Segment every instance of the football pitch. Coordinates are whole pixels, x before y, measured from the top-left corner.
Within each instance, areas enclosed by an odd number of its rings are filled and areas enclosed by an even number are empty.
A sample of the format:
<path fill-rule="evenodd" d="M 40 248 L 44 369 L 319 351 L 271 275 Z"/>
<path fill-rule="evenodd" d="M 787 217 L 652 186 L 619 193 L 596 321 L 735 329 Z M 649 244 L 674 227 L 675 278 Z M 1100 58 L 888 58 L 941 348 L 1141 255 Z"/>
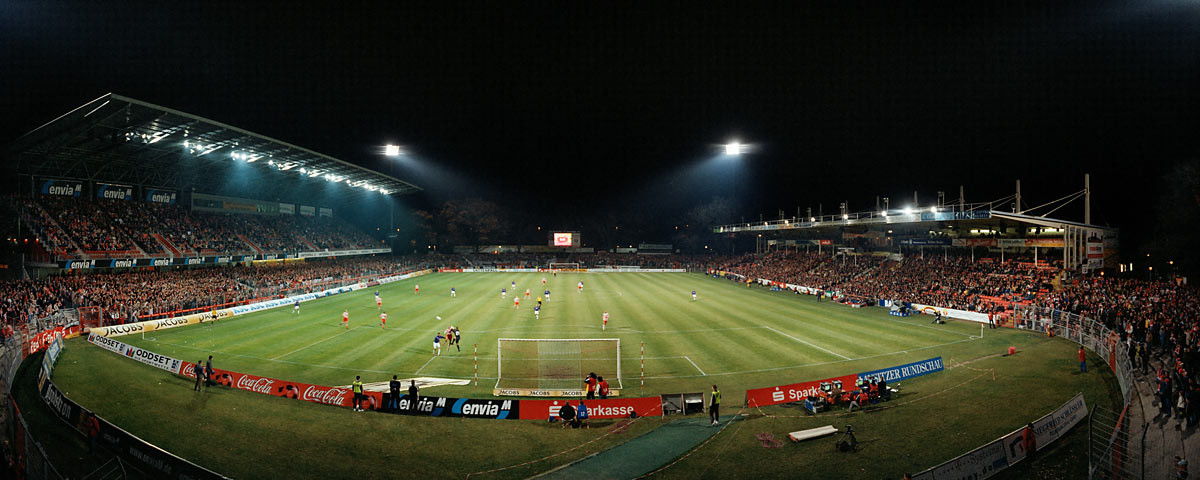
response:
<path fill-rule="evenodd" d="M 456 397 L 490 397 L 497 380 L 498 338 L 620 338 L 620 373 L 604 362 L 595 369 L 626 396 L 708 391 L 714 383 L 723 390 L 725 415 L 738 413 L 745 390 L 851 374 L 942 356 L 948 370 L 901 383 L 898 407 L 847 418 L 837 411 L 808 418 L 796 408 L 740 409 L 752 417 L 729 428 L 705 448 L 721 455 L 696 455 L 659 474 L 667 477 L 738 473 L 742 457 L 767 462 L 781 469 L 755 476 L 786 477 L 797 469 L 879 477 L 920 470 L 974 448 L 1050 411 L 1081 390 L 1089 403 L 1109 406 L 1115 386 L 1102 367 L 1089 376 L 1075 374 L 1074 347 L 1066 341 L 1005 329 L 981 331 L 979 324 L 961 321 L 932 326 L 927 316 L 892 317 L 882 308 L 856 308 L 691 273 L 439 273 L 379 286 L 383 309 L 376 308 L 373 288 L 302 303 L 298 316 L 288 306 L 204 324 L 123 337 L 119 340 L 183 360 L 196 361 L 212 355 L 217 368 L 318 385 L 348 385 L 359 374 L 365 383 L 416 377 L 445 379 L 447 384 L 422 389 L 422 394 Z M 77 339 L 69 342 L 54 378 L 69 396 L 148 440 L 221 473 L 244 477 L 291 473 L 339 475 L 338 454 L 396 455 L 389 464 L 365 467 L 365 475 L 387 477 L 398 464 L 406 476 L 420 477 L 426 462 L 448 470 L 430 470 L 432 476 L 461 477 L 473 472 L 531 461 L 528 465 L 478 478 L 506 478 L 530 476 L 609 447 L 662 424 L 662 419 L 636 422 L 627 434 L 605 435 L 605 429 L 562 432 L 543 423 L 406 417 L 367 414 L 219 388 L 193 395 L 189 381 L 116 356 Z M 764 450 L 755 435 L 766 432 L 783 439 L 788 431 L 853 421 L 866 448 L 875 450 L 870 466 L 848 466 L 829 456 L 824 441 Z M 453 324 L 463 333 L 460 349 L 444 345 L 440 356 L 433 356 L 433 337 Z M 373 439 L 344 430 L 365 429 L 397 442 L 397 453 Z M 532 298 L 547 289 L 553 293 L 535 320 Z M 587 443 L 585 447 L 538 462 L 539 457 Z M 1011 344 L 1020 352 L 1009 359 L 999 356 Z M 272 448 L 258 445 L 264 434 L 272 439 Z M 341 324 L 344 310 L 350 311 L 349 329 Z M 380 309 L 388 314 L 386 329 L 380 326 Z M 611 319 L 602 330 L 601 315 L 607 311 Z M 523 302 L 514 309 L 514 292 Z"/>
<path fill-rule="evenodd" d="M 727 379 L 740 385 L 750 378 L 762 378 L 765 383 L 748 386 L 770 386 L 791 378 L 803 379 L 807 368 L 844 366 L 832 370 L 851 373 L 861 365 L 888 366 L 953 351 L 972 351 L 981 334 L 977 324 L 928 325 L 924 317 L 895 318 L 878 309 L 854 309 L 694 274 L 634 273 L 545 275 L 533 273 L 445 273 L 380 286 L 383 308 L 377 308 L 372 288 L 303 303 L 297 316 L 290 306 L 194 326 L 121 337 L 122 341 L 180 359 L 193 360 L 213 355 L 220 368 L 321 385 L 347 385 L 358 374 L 367 382 L 390 380 L 392 375 L 475 380 L 475 346 L 478 346 L 479 389 L 489 394 L 497 379 L 497 338 L 621 338 L 621 375 L 609 364 L 596 365 L 599 374 L 621 381 L 625 396 L 641 389 L 641 361 L 645 360 L 646 394 L 673 392 L 686 387 L 699 391 Z M 457 326 L 464 338 L 457 347 L 444 345 L 440 356 L 433 356 L 433 337 L 451 325 Z M 550 290 L 551 296 L 535 320 L 532 298 Z M 446 387 L 446 395 L 471 394 L 475 383 L 468 388 Z M 342 312 L 349 311 L 349 325 L 343 326 Z M 381 325 L 379 314 L 388 313 L 386 328 Z M 611 315 L 607 327 L 602 326 L 602 313 Z M 514 289 L 523 302 L 514 308 Z M 511 290 L 502 298 L 501 289 Z"/>

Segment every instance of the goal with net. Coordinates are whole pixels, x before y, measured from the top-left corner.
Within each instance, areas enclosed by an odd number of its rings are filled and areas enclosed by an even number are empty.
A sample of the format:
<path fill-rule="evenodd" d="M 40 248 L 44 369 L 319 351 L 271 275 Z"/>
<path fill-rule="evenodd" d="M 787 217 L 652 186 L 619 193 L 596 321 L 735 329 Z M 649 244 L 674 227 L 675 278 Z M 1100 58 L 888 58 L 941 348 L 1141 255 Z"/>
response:
<path fill-rule="evenodd" d="M 581 269 L 580 264 L 576 262 L 577 263 L 549 263 L 549 269 L 553 271 L 553 270 L 566 271 L 577 271 Z"/>
<path fill-rule="evenodd" d="M 584 379 L 590 372 L 603 377 L 610 384 L 610 396 L 616 396 L 622 387 L 620 339 L 614 338 L 598 339 L 540 339 L 500 338 L 497 345 L 498 373 L 494 395 L 503 395 L 557 397 L 579 397 L 587 395 L 582 385 Z"/>

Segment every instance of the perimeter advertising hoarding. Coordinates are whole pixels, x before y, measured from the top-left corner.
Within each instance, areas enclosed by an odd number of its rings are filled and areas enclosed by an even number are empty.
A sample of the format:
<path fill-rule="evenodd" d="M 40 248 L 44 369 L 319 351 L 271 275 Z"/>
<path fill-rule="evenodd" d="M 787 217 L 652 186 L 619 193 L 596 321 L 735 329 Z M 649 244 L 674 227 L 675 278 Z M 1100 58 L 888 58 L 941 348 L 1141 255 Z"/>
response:
<path fill-rule="evenodd" d="M 106 183 L 100 182 L 94 182 L 94 188 L 97 199 L 122 200 L 132 200 L 135 198 L 133 186 Z"/>
<path fill-rule="evenodd" d="M 820 383 L 841 381 L 844 391 L 853 390 L 860 379 L 878 376 L 892 382 L 936 372 L 943 369 L 941 356 L 930 359 L 868 372 L 786 385 L 753 389 L 747 389 L 746 394 L 746 406 L 755 407 L 802 401 L 809 396 L 818 396 Z"/>
<path fill-rule="evenodd" d="M 838 377 L 833 377 L 825 379 L 764 388 L 748 389 L 746 393 L 746 405 L 750 407 L 758 407 L 786 403 L 802 401 L 810 396 L 817 396 L 820 392 L 820 383 L 840 381 L 844 391 L 854 390 L 856 375 L 845 375 Z"/>
<path fill-rule="evenodd" d="M 74 260 L 64 260 L 58 262 L 59 268 L 71 270 L 76 269 L 107 268 L 139 268 L 238 263 L 256 260 L 272 260 L 280 258 L 313 258 L 379 254 L 390 253 L 391 249 L 355 249 L 319 252 L 301 252 L 284 256 L 275 254 L 255 255 L 224 255 L 200 257 L 108 259 Z"/>
<path fill-rule="evenodd" d="M 43 178 L 41 186 L 39 190 L 42 195 L 58 196 L 81 197 L 83 193 L 83 182 L 68 180 Z"/>
<path fill-rule="evenodd" d="M 630 418 L 633 413 L 640 417 L 662 415 L 662 399 L 658 397 L 642 397 L 640 398 L 582 400 L 588 406 L 589 418 L 596 419 Z M 520 418 L 527 420 L 546 420 L 551 417 L 557 418 L 559 411 L 565 403 L 569 403 L 576 408 L 579 404 L 580 400 L 520 400 Z"/>
<path fill-rule="evenodd" d="M 153 188 L 144 188 L 144 198 L 146 202 L 150 203 L 167 204 L 172 205 L 176 204 L 178 195 L 175 190 L 162 188 L 153 187 Z"/>
<path fill-rule="evenodd" d="M 402 394 L 395 409 L 386 409 L 388 413 L 407 415 L 442 417 L 453 417 L 487 419 L 520 419 L 521 404 L 527 402 L 522 400 L 478 399 L 441 397 L 418 396 L 414 406 L 410 395 Z"/>
<path fill-rule="evenodd" d="M 67 397 L 50 381 L 45 381 L 42 385 L 40 395 L 43 401 L 52 412 L 78 432 L 84 435 L 89 435 L 88 421 L 92 418 L 96 418 L 99 430 L 96 440 L 151 474 L 156 478 L 165 478 L 182 480 L 197 479 L 219 479 L 224 477 L 163 450 L 129 433 L 89 411 Z"/>
<path fill-rule="evenodd" d="M 173 358 L 126 344 L 110 338 L 94 334 L 90 334 L 87 341 L 107 350 L 120 354 L 146 364 L 173 373 L 180 374 L 183 362 Z"/>
<path fill-rule="evenodd" d="M 915 475 L 914 479 L 938 480 L 983 479 L 991 477 L 1000 471 L 1026 458 L 1030 452 L 1025 451 L 1022 435 L 1025 428 L 1020 428 L 996 440 L 945 463 Z M 1080 393 L 1051 413 L 1041 418 L 1033 423 L 1037 450 L 1043 450 L 1084 419 L 1088 411 L 1083 395 Z"/>

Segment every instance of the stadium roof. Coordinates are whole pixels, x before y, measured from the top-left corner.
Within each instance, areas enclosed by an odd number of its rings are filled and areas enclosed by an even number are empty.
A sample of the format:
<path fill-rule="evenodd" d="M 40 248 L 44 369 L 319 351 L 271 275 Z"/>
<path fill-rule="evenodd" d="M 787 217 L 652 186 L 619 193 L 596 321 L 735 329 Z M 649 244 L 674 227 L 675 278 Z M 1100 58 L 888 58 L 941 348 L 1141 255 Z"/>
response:
<path fill-rule="evenodd" d="M 1108 227 L 1047 217 L 992 210 L 992 203 L 980 203 L 963 205 L 949 204 L 938 207 L 924 207 L 920 209 L 857 212 L 838 215 L 826 215 L 807 218 L 794 218 L 723 225 L 713 227 L 713 233 L 749 233 L 758 232 L 818 230 L 856 226 L 866 228 L 889 228 L 895 226 L 906 226 L 939 222 L 953 222 L 968 226 L 977 225 L 983 226 L 1000 221 L 1056 228 L 1077 227 L 1082 229 L 1116 231 Z"/>
<path fill-rule="evenodd" d="M 216 193 L 224 191 L 223 184 L 236 173 L 235 168 L 249 166 L 280 179 L 255 183 L 256 196 L 264 199 L 291 198 L 315 186 L 311 181 L 338 182 L 349 193 L 356 193 L 360 196 L 405 194 L 420 191 L 415 185 L 384 174 L 292 144 L 209 119 L 115 94 L 109 93 L 83 105 L 25 134 L 0 150 L 8 169 L 15 169 L 19 175 L 152 186 Z"/>

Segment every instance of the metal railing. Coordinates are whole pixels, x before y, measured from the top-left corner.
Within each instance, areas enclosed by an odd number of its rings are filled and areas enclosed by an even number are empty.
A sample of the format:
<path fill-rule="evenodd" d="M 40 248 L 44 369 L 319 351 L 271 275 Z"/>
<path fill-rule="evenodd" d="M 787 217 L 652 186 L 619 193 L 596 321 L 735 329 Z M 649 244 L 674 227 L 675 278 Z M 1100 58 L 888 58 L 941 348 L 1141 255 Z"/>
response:
<path fill-rule="evenodd" d="M 1142 408 L 1140 402 L 1135 405 L 1130 402 L 1134 396 L 1134 370 L 1130 360 L 1128 345 L 1120 339 L 1120 335 L 1099 321 L 1072 313 L 1043 307 L 1015 304 L 1012 317 L 1016 328 L 1062 337 L 1093 351 L 1113 370 L 1122 395 L 1123 407 L 1119 414 L 1099 407 L 1094 410 L 1090 425 L 1098 430 L 1089 437 L 1089 478 L 1120 479 L 1141 479 L 1141 467 L 1144 463 L 1144 452 L 1130 452 L 1131 437 L 1141 435 L 1140 431 L 1131 433 L 1129 416 L 1130 410 Z"/>

